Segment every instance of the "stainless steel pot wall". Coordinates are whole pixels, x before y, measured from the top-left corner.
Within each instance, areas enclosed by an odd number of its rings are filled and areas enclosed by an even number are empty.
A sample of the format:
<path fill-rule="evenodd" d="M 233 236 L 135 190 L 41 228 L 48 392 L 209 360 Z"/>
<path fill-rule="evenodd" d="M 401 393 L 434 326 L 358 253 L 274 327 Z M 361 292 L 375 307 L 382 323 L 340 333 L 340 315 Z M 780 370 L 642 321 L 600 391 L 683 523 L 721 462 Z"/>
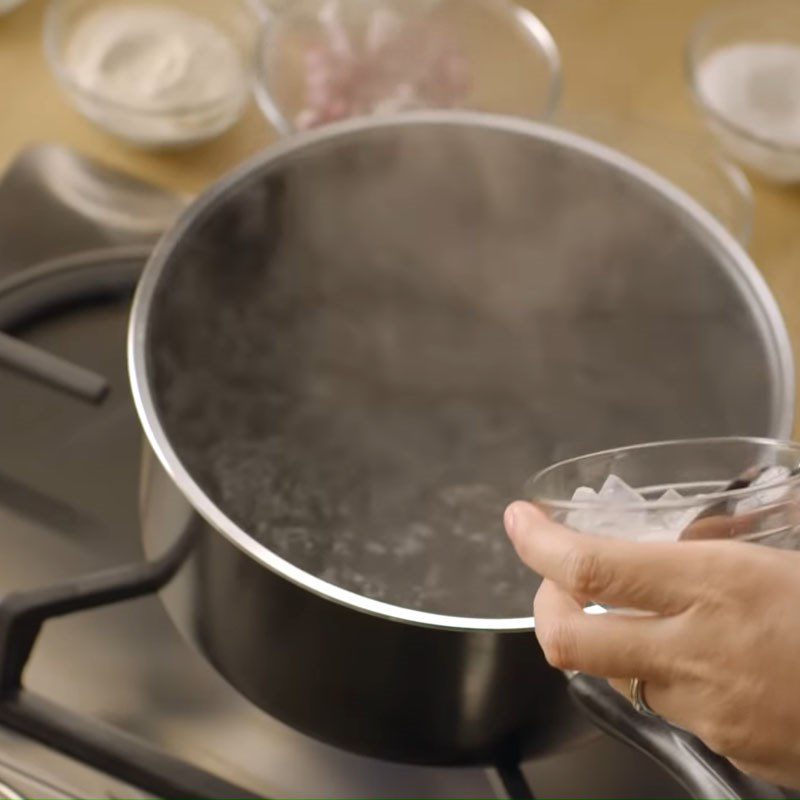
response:
<path fill-rule="evenodd" d="M 442 420 L 436 405 L 460 396 L 477 405 L 451 428 L 440 458 L 505 501 L 539 466 L 570 453 L 660 438 L 741 434 L 787 436 L 791 429 L 794 377 L 787 336 L 774 302 L 749 259 L 721 227 L 687 198 L 633 162 L 570 134 L 532 124 L 472 114 L 429 114 L 343 125 L 290 141 L 257 157 L 196 202 L 158 247 L 140 283 L 131 322 L 130 365 L 134 395 L 147 438 L 142 503 L 145 550 L 153 558 L 188 540 L 192 554 L 163 598 L 176 624 L 234 686 L 267 712 L 330 743 L 385 758 L 438 763 L 486 762 L 543 751 L 577 735 L 584 726 L 566 704 L 565 680 L 544 663 L 527 616 L 437 614 L 382 601 L 333 585 L 287 561 L 269 545 L 269 531 L 244 528 L 241 498 L 228 502 L 250 478 L 245 468 L 227 489 L 211 472 L 219 441 L 231 431 L 248 442 L 268 436 L 276 418 L 256 404 L 243 415 L 236 398 L 284 389 L 292 403 L 315 391 L 324 408 L 323 423 L 337 425 L 353 406 L 376 414 L 397 395 L 425 397 L 393 445 L 426 454 Z M 419 483 L 418 472 L 396 468 L 388 476 L 365 474 L 379 500 L 392 486 Z M 287 515 L 308 496 L 273 473 L 259 491 L 279 493 Z M 331 296 L 363 300 L 332 327 L 321 324 Z M 313 454 L 317 439 L 306 431 L 273 455 L 280 466 L 298 452 Z M 348 370 L 348 395 L 331 394 L 333 370 Z M 345 438 L 340 454 L 343 464 L 363 442 Z M 276 342 L 287 347 L 282 361 L 263 357 Z M 387 317 L 397 322 L 383 339 L 375 322 Z M 288 326 L 289 307 L 308 324 Z M 258 501 L 259 481 L 245 500 Z"/>
<path fill-rule="evenodd" d="M 260 707 L 299 730 L 345 748 L 383 758 L 424 763 L 494 763 L 498 758 L 548 750 L 586 731 L 586 725 L 570 711 L 561 674 L 546 667 L 529 630 L 507 631 L 443 629 L 394 621 L 326 599 L 271 570 L 238 549 L 200 519 L 148 450 L 145 455 L 144 520 L 148 551 L 153 552 L 178 531 L 192 542 L 192 556 L 163 595 L 175 620 L 216 667 L 241 692 Z"/>

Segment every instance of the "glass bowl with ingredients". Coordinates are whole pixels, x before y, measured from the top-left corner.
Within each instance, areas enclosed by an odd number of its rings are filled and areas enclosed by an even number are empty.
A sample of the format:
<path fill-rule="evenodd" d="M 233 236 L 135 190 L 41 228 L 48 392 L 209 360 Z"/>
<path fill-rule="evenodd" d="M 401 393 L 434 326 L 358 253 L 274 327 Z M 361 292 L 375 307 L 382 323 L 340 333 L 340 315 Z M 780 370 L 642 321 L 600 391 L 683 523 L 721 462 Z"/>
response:
<path fill-rule="evenodd" d="M 687 43 L 686 61 L 689 84 L 697 106 L 725 152 L 763 177 L 781 183 L 800 182 L 800 4 L 793 0 L 735 0 L 712 10 L 697 23 Z"/>
<path fill-rule="evenodd" d="M 155 149 L 169 149 L 196 144 L 221 134 L 239 119 L 249 97 L 252 71 L 251 65 L 260 17 L 258 4 L 242 0 L 51 0 L 44 21 L 44 46 L 49 63 L 64 93 L 82 114 L 109 133 L 136 146 Z"/>
<path fill-rule="evenodd" d="M 534 476 L 526 486 L 525 494 L 554 520 L 580 532 L 638 541 L 671 541 L 705 539 L 734 539 L 787 549 L 800 549 L 800 444 L 767 439 L 737 437 L 682 440 L 631 446 L 582 456 L 557 463 Z"/>
<path fill-rule="evenodd" d="M 263 30 L 256 54 L 256 97 L 264 114 L 283 135 L 352 117 L 427 109 L 468 108 L 535 118 L 549 118 L 559 101 L 561 85 L 561 60 L 555 42 L 546 27 L 533 13 L 507 0 L 293 0 L 280 6 Z"/>

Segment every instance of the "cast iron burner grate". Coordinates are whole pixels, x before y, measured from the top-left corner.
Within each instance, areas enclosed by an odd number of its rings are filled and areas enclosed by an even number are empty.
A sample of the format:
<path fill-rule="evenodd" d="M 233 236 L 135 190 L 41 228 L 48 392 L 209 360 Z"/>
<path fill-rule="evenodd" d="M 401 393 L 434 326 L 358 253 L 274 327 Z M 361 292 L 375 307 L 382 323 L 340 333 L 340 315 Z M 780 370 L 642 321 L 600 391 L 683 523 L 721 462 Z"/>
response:
<path fill-rule="evenodd" d="M 252 792 L 216 777 L 207 772 L 164 754 L 131 736 L 90 718 L 81 716 L 26 689 L 21 678 L 44 623 L 50 619 L 110 605 L 155 593 L 168 584 L 178 570 L 192 543 L 188 538 L 159 560 L 114 568 L 41 589 L 9 594 L 0 603 L 0 723 L 158 797 L 209 800 L 220 798 L 257 798 Z M 527 800 L 534 797 L 518 764 L 510 762 L 495 765 L 497 787 L 508 798 Z"/>
<path fill-rule="evenodd" d="M 192 544 L 187 538 L 158 561 L 136 563 L 101 571 L 40 589 L 9 594 L 0 601 L 0 724 L 160 798 L 256 798 L 254 793 L 162 752 L 133 736 L 93 718 L 76 713 L 25 688 L 22 677 L 44 624 L 49 620 L 158 593 L 173 578 Z M 5 332 L 68 305 L 109 296 L 129 295 L 135 287 L 149 248 L 130 246 L 83 253 L 28 268 L 0 282 L 0 364 L 89 403 L 102 403 L 109 385 L 103 376 L 29 345 Z M 513 758 L 494 767 L 494 785 L 498 796 L 526 800 L 534 797 L 517 761 Z"/>

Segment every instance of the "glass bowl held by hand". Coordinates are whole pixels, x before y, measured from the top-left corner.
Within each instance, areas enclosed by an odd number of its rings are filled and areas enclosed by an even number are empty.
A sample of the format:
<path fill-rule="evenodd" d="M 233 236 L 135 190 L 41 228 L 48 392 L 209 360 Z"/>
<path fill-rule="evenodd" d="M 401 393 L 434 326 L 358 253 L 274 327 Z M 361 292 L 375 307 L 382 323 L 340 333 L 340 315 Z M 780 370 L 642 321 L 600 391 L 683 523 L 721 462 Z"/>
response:
<path fill-rule="evenodd" d="M 551 519 L 577 531 L 636 541 L 672 541 L 696 539 L 734 539 L 787 549 L 800 549 L 800 444 L 757 438 L 712 438 L 653 443 L 608 450 L 563 461 L 538 473 L 526 485 L 526 497 L 538 505 Z"/>
<path fill-rule="evenodd" d="M 535 118 L 547 118 L 552 114 L 560 97 L 561 67 L 559 52 L 547 28 L 528 10 L 508 0 L 295 0 L 278 6 L 263 31 L 256 51 L 255 92 L 263 113 L 283 135 L 352 117 L 431 109 L 465 108 Z"/>

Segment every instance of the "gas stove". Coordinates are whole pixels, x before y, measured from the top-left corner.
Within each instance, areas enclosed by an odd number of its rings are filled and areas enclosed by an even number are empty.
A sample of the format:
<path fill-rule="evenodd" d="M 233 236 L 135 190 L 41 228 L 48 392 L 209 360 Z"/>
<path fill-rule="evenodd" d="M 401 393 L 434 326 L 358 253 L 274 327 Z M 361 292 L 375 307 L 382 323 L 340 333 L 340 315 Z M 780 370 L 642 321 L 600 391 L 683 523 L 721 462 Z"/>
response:
<path fill-rule="evenodd" d="M 254 796 L 269 797 L 483 797 L 508 795 L 509 786 L 491 770 L 419 767 L 376 761 L 341 751 L 299 734 L 255 708 L 217 675 L 174 629 L 153 590 L 168 577 L 144 564 L 137 526 L 137 493 L 141 435 L 128 387 L 125 358 L 126 327 L 132 290 L 153 242 L 181 209 L 181 199 L 99 166 L 62 147 L 42 146 L 26 150 L 8 169 L 0 186 L 0 327 L 23 351 L 0 351 L 0 361 L 16 368 L 0 370 L 0 585 L 4 598 L 0 608 L 0 797 L 54 797 Z M 644 757 L 598 734 L 568 751 L 523 765 L 522 772 L 534 795 L 569 797 L 682 797 L 686 794 Z M 58 386 L 60 376 L 76 367 L 94 391 Z M 57 370 L 36 380 L 38 362 Z"/>

